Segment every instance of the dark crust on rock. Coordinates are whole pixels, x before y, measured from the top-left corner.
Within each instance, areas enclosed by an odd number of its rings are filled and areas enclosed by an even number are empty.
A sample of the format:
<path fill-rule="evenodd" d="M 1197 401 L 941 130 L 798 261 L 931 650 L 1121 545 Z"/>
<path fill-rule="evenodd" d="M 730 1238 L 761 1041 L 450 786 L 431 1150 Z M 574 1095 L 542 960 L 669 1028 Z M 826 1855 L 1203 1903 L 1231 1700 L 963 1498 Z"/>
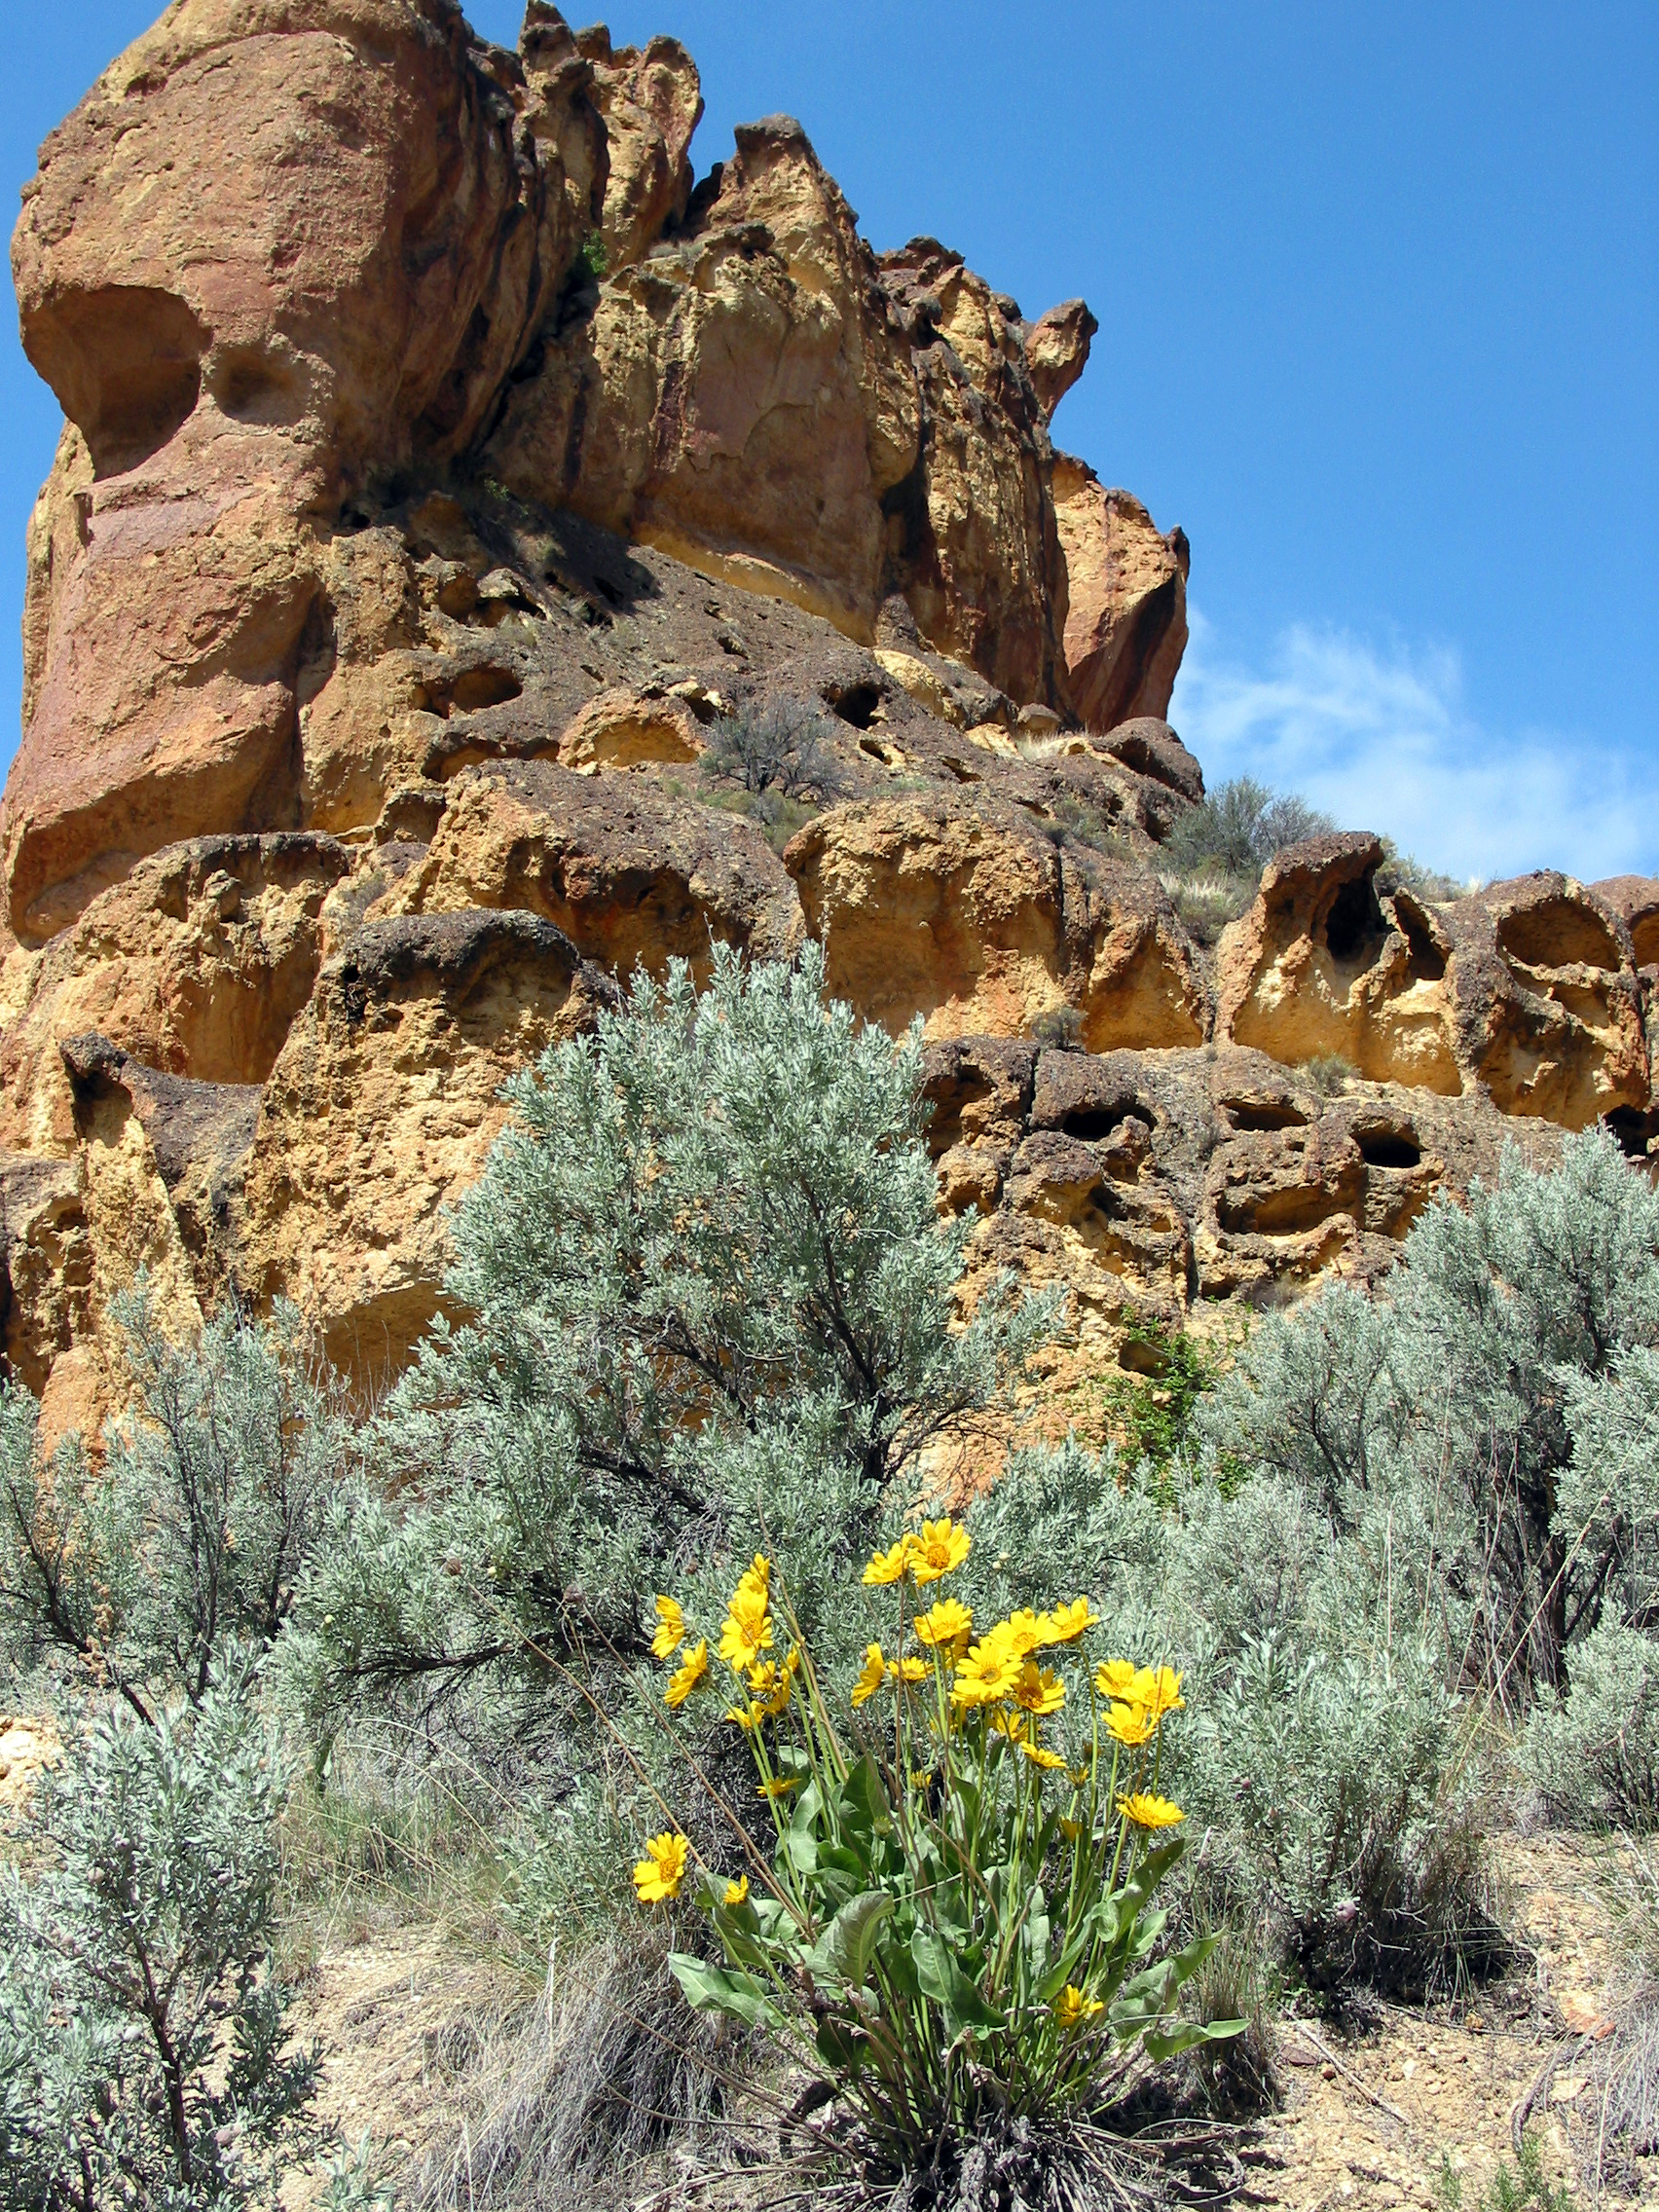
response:
<path fill-rule="evenodd" d="M 170 1195 L 194 1168 L 210 1158 L 224 1164 L 240 1159 L 251 1146 L 264 1086 L 203 1083 L 173 1076 L 143 1065 L 95 1031 L 62 1041 L 59 1051 L 78 1095 L 115 1088 L 125 1093 L 150 1141 L 159 1170 Z"/>
<path fill-rule="evenodd" d="M 374 997 L 403 996 L 411 986 L 432 986 L 452 1002 L 466 999 L 489 972 L 506 963 L 532 963 L 568 983 L 583 965 L 571 939 L 549 922 L 522 910 L 472 910 L 467 912 L 395 918 L 364 924 L 351 934 L 341 955 L 324 969 L 321 982 L 352 986 Z"/>

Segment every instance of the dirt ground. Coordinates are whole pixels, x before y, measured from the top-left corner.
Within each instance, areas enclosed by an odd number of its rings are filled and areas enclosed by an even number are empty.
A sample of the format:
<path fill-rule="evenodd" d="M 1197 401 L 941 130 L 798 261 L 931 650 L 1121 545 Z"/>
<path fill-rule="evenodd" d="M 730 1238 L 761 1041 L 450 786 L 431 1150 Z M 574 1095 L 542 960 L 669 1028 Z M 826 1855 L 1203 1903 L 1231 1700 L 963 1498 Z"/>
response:
<path fill-rule="evenodd" d="M 1344 2042 L 1316 2022 L 1283 2021 L 1279 2037 L 1279 2071 L 1286 2089 L 1284 2109 L 1262 2124 L 1258 2143 L 1268 2161 L 1252 2172 L 1252 2189 L 1262 2201 L 1307 2212 L 1329 2206 L 1371 2212 L 1438 2201 L 1444 2159 L 1462 2184 L 1464 2206 L 1475 2205 L 1500 2158 L 1514 2166 L 1510 2118 L 1554 2050 L 1569 2054 L 1605 2023 L 1620 1970 L 1593 1875 L 1594 1846 L 1553 1833 L 1529 1840 L 1497 1838 L 1496 1856 L 1509 1890 L 1516 1929 L 1535 1954 L 1530 1963 L 1462 2005 L 1419 2011 L 1386 2007 L 1377 2031 Z M 1566 2065 L 1551 2083 L 1549 2104 L 1533 2112 L 1529 2125 L 1541 2137 L 1545 2168 L 1555 2180 L 1573 2177 L 1572 2137 L 1595 2124 L 1588 2070 Z"/>
<path fill-rule="evenodd" d="M 1619 1965 L 1593 1878 L 1594 1846 L 1552 1834 L 1496 1842 L 1517 1929 L 1533 1954 L 1524 1966 L 1466 2004 L 1418 2010 L 1384 2007 L 1376 2027 L 1346 2040 L 1317 2020 L 1281 2019 L 1277 2052 L 1285 2105 L 1259 2124 L 1250 2147 L 1249 2200 L 1306 2212 L 1370 2212 L 1439 2203 L 1443 2159 L 1462 2182 L 1464 2207 L 1472 2212 L 1500 2158 L 1513 2162 L 1510 2117 L 1554 2050 L 1568 2056 L 1531 2123 L 1543 2142 L 1545 2167 L 1558 2179 L 1574 2173 L 1570 2135 L 1595 2125 L 1594 2097 L 1585 2066 L 1569 2060 L 1614 2001 Z M 308 1979 L 303 2022 L 328 2044 L 325 2103 L 350 2140 L 370 2130 L 392 2175 L 434 2141 L 459 2141 L 473 2101 L 481 2027 L 525 1994 L 498 1970 L 461 1959 L 429 1931 L 409 1929 L 321 1954 Z M 311 2187 L 297 2187 L 286 2199 L 294 2212 L 313 2201 Z"/>

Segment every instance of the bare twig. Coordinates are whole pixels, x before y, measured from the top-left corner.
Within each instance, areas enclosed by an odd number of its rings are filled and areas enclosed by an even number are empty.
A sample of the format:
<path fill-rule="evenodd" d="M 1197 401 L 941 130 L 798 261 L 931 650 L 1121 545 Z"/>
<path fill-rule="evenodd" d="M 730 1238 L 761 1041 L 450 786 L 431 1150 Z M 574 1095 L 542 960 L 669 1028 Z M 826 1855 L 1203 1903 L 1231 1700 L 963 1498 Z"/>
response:
<path fill-rule="evenodd" d="M 1396 2107 L 1371 2089 L 1357 2075 L 1329 2049 L 1326 2045 L 1299 2020 L 1292 2018 L 1285 2023 L 1296 2033 L 1374 2106 L 1408 2128 L 1411 2124 L 1406 2116 Z"/>

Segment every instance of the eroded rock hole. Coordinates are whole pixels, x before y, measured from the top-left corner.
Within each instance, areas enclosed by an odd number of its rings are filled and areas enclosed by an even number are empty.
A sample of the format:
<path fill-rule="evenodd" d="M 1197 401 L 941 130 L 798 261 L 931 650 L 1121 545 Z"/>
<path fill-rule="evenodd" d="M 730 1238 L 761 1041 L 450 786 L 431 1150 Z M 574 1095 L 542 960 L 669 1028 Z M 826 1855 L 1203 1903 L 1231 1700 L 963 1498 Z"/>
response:
<path fill-rule="evenodd" d="M 1100 1141 L 1110 1136 L 1126 1120 L 1140 1121 L 1150 1130 L 1151 1117 L 1138 1107 L 1110 1105 L 1079 1108 L 1063 1117 L 1060 1125 L 1065 1134 L 1084 1142 Z"/>
<path fill-rule="evenodd" d="M 982 1080 L 965 1076 L 945 1084 L 929 1093 L 935 1111 L 927 1125 L 926 1136 L 931 1156 L 937 1161 L 963 1136 L 963 1117 L 967 1111 L 981 1104 L 989 1096 L 989 1086 Z"/>
<path fill-rule="evenodd" d="M 184 302 L 172 294 L 148 288 L 117 286 L 70 296 L 27 329 L 30 355 L 85 436 L 98 477 L 121 473 L 140 464 L 168 444 L 199 403 L 207 335 Z"/>
<path fill-rule="evenodd" d="M 305 393 L 302 381 L 286 365 L 253 349 L 230 351 L 212 365 L 210 387 L 221 412 L 239 422 L 280 426 L 295 422 L 304 411 Z"/>
<path fill-rule="evenodd" d="M 881 705 L 881 692 L 874 683 L 857 683 L 842 690 L 832 697 L 827 695 L 827 702 L 838 719 L 855 728 L 865 730 L 870 727 Z"/>
<path fill-rule="evenodd" d="M 486 665 L 463 670 L 449 682 L 426 685 L 428 709 L 447 719 L 455 713 L 469 714 L 515 700 L 523 694 L 523 683 L 515 672 L 498 666 Z"/>
<path fill-rule="evenodd" d="M 1383 933 L 1382 917 L 1371 878 L 1365 877 L 1344 885 L 1337 894 L 1325 922 L 1325 940 L 1334 960 L 1368 964 L 1365 957 L 1381 943 Z"/>
<path fill-rule="evenodd" d="M 1620 965 L 1619 950 L 1611 931 L 1592 909 L 1565 897 L 1553 897 L 1503 915 L 1496 925 L 1496 941 L 1501 952 L 1529 967 L 1553 968 L 1578 964 L 1605 971 L 1616 971 Z"/>
<path fill-rule="evenodd" d="M 1627 1107 L 1612 1110 L 1601 1118 L 1604 1125 L 1615 1139 L 1626 1156 L 1634 1161 L 1647 1161 L 1649 1141 L 1659 1132 L 1659 1113 Z"/>
<path fill-rule="evenodd" d="M 1247 1102 L 1223 1101 L 1224 1109 L 1229 1115 L 1235 1131 L 1240 1133 L 1270 1133 L 1307 1125 L 1308 1117 L 1291 1102 L 1261 1101 Z"/>
<path fill-rule="evenodd" d="M 1425 917 L 1404 894 L 1397 894 L 1393 903 L 1396 923 L 1408 944 L 1408 981 L 1440 981 L 1445 976 L 1447 964 L 1446 957 L 1436 942 Z"/>
<path fill-rule="evenodd" d="M 1420 1147 L 1409 1133 L 1403 1131 L 1360 1130 L 1355 1132 L 1355 1139 L 1364 1161 L 1370 1166 L 1390 1169 L 1410 1169 L 1419 1166 L 1421 1157 Z"/>

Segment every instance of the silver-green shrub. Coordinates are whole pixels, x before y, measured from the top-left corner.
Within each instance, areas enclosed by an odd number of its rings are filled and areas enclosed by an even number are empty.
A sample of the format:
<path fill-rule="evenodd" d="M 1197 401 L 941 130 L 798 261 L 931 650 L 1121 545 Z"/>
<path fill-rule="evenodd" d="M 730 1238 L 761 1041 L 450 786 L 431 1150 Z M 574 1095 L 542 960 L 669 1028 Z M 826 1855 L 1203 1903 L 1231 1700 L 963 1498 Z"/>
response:
<path fill-rule="evenodd" d="M 123 1328 L 131 1396 L 106 1436 L 103 1465 L 94 1469 L 77 1437 L 44 1460 L 38 1447 L 38 1405 L 19 1384 L 0 1383 L 0 1655 L 24 1668 L 45 1657 L 71 1664 L 78 1687 L 111 1686 L 145 1719 L 159 1699 L 203 1697 L 217 1654 L 232 1643 L 257 1652 L 273 1643 L 291 1607 L 298 1578 L 324 1527 L 327 1501 L 350 1457 L 351 1442 L 338 1384 L 311 1353 L 296 1309 L 280 1305 L 269 1322 L 254 1322 L 232 1307 L 179 1343 L 166 1335 L 143 1283 L 112 1308 Z"/>
<path fill-rule="evenodd" d="M 456 1216 L 448 1299 L 464 1319 L 436 1327 L 377 1425 L 375 1488 L 342 1494 L 288 1642 L 290 1676 L 319 1727 L 367 1699 L 420 1714 L 498 1689 L 521 1727 L 581 1723 L 584 1703 L 567 1676 L 637 1664 L 646 1652 L 653 1591 L 690 1592 L 757 1547 L 778 1558 L 806 1627 L 854 1652 L 858 1627 L 830 1596 L 881 1529 L 913 1501 L 930 1449 L 972 1425 L 1019 1377 L 1053 1309 L 1001 1279 L 983 1289 L 970 1326 L 956 1325 L 968 1225 L 940 1223 L 924 1129 L 919 1025 L 897 1043 L 826 997 L 822 950 L 809 944 L 795 966 L 749 966 L 718 945 L 706 992 L 679 963 L 661 985 L 643 977 L 592 1036 L 555 1048 L 505 1088 L 515 1116 Z"/>
<path fill-rule="evenodd" d="M 1607 1620 L 1572 1650 L 1569 1687 L 1562 1698 L 1540 1705 L 1529 1720 L 1521 1751 L 1525 1767 L 1552 1815 L 1570 1827 L 1617 1825 L 1646 1830 L 1659 1825 L 1659 1643 L 1637 1630 Z"/>
<path fill-rule="evenodd" d="M 1338 1534 L 1381 1519 L 1390 1532 L 1390 1583 L 1399 1603 L 1441 1624 L 1461 1677 L 1481 1680 L 1503 1701 L 1524 1701 L 1530 1682 L 1553 1685 L 1566 1676 L 1570 1645 L 1611 1610 L 1632 1619 L 1659 1594 L 1653 1575 L 1659 1499 L 1643 1477 L 1640 1451 L 1613 1444 L 1614 1431 L 1640 1442 L 1649 1416 L 1647 1357 L 1659 1340 L 1659 1198 L 1604 1131 L 1568 1138 L 1558 1169 L 1535 1171 L 1511 1148 L 1494 1186 L 1474 1185 L 1464 1205 L 1442 1198 L 1413 1227 L 1400 1264 L 1376 1302 L 1342 1287 L 1259 1327 L 1234 1372 L 1198 1413 L 1198 1427 L 1213 1447 L 1315 1497 Z"/>
<path fill-rule="evenodd" d="M 1125 1656 L 1182 1668 L 1192 1715 L 1171 1745 L 1161 1783 L 1183 1805 L 1201 1843 L 1194 1855 L 1195 1907 L 1260 1930 L 1279 1961 L 1311 1985 L 1332 1992 L 1357 1981 L 1418 1995 L 1494 1953 L 1480 1848 L 1481 1778 L 1469 1756 L 1468 1714 L 1451 1690 L 1444 1644 L 1393 1578 L 1391 1524 L 1361 1505 L 1354 1523 L 1334 1527 L 1322 1500 L 1334 1478 L 1318 1451 L 1305 1463 L 1293 1442 L 1273 1434 L 1301 1474 L 1265 1466 L 1234 1490 L 1214 1463 L 1195 1466 L 1164 1509 L 1127 1481 L 1117 1459 L 1067 1447 L 1015 1454 L 1000 1483 L 966 1515 L 976 1547 L 960 1577 L 963 1593 L 997 1609 L 1041 1601 L 1051 1589 L 1088 1591 L 1114 1646 Z M 1306 1344 L 1288 1346 L 1280 1370 L 1288 1395 L 1325 1376 L 1346 1401 L 1364 1392 L 1363 1375 L 1329 1359 L 1330 1342 L 1315 1307 Z M 1333 1415 L 1330 1443 L 1339 1469 L 1352 1444 L 1346 1441 Z"/>
<path fill-rule="evenodd" d="M 285 1994 L 272 1965 L 283 1773 L 274 1739 L 252 1711 L 241 1680 L 213 1674 L 195 1707 L 146 1725 L 129 1714 L 96 1716 L 40 1780 L 0 1897 L 0 2203 L 40 2212 L 100 2212 L 137 2203 L 169 2212 L 272 2203 L 279 2171 L 315 2152 L 324 2138 L 313 2116 L 318 2056 L 288 2047 Z"/>

